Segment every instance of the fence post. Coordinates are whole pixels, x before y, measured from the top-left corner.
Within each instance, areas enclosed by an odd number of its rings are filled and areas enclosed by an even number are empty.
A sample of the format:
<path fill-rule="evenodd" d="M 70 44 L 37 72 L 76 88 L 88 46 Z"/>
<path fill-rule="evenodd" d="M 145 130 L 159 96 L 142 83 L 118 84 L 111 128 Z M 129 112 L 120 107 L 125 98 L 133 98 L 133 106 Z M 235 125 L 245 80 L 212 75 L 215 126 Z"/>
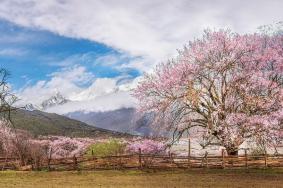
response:
<path fill-rule="evenodd" d="M 245 153 L 245 167 L 248 168 L 248 160 L 247 149 L 246 148 L 244 149 Z"/>
<path fill-rule="evenodd" d="M 142 169 L 142 165 L 141 152 L 141 148 L 139 148 L 139 168 Z"/>
<path fill-rule="evenodd" d="M 48 171 L 52 170 L 51 169 L 50 165 L 51 161 L 52 153 L 52 147 L 49 151 L 48 162 L 47 160 Z"/>
<path fill-rule="evenodd" d="M 175 157 L 172 155 L 174 154 L 169 151 L 168 154 L 169 156 L 170 166 L 172 169 L 174 161 L 173 157 Z"/>
<path fill-rule="evenodd" d="M 188 140 L 188 167 L 189 169 L 191 165 L 190 161 L 191 155 L 191 142 L 189 138 Z"/>
<path fill-rule="evenodd" d="M 35 170 L 39 170 L 40 166 L 40 159 L 41 158 L 37 157 L 35 159 Z"/>
<path fill-rule="evenodd" d="M 48 157 L 47 166 L 49 172 L 51 170 L 50 165 L 51 159 L 49 158 Z"/>
<path fill-rule="evenodd" d="M 93 169 L 96 169 L 96 159 L 94 155 L 94 150 L 92 148 L 91 152 L 93 164 Z"/>
<path fill-rule="evenodd" d="M 171 163 L 173 168 L 174 160 L 174 152 L 172 153 L 171 151 L 171 155 L 170 159 L 171 157 Z"/>
<path fill-rule="evenodd" d="M 208 154 L 207 150 L 205 156 L 206 168 L 208 168 Z"/>
<path fill-rule="evenodd" d="M 2 170 L 3 171 L 5 167 L 7 162 L 7 158 L 8 158 L 6 154 L 5 156 L 5 162 L 3 163 Z"/>
<path fill-rule="evenodd" d="M 76 156 L 74 154 L 73 159 L 73 166 L 74 170 L 78 170 L 78 162 Z"/>
<path fill-rule="evenodd" d="M 222 149 L 222 168 L 225 168 L 225 151 L 226 150 Z"/>
<path fill-rule="evenodd" d="M 268 167 L 267 162 L 267 151 L 265 149 L 265 157 L 264 155 L 265 161 L 265 168 L 267 168 Z"/>

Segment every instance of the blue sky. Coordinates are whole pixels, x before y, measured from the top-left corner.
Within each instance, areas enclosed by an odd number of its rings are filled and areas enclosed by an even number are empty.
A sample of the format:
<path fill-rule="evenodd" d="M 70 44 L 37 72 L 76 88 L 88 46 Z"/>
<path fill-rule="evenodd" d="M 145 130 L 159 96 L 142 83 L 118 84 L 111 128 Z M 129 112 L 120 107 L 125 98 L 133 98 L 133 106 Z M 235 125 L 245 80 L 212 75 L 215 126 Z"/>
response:
<path fill-rule="evenodd" d="M 111 66 L 105 66 L 102 57 L 114 56 L 115 57 L 122 56 L 122 54 L 112 48 L 97 42 L 84 39 L 79 39 L 61 36 L 47 31 L 25 28 L 3 20 L 0 20 L 0 32 L 2 35 L 0 38 L 0 63 L 1 67 L 8 69 L 11 74 L 9 81 L 12 84 L 13 88 L 17 90 L 23 87 L 27 87 L 34 84 L 40 80 L 46 80 L 50 79 L 50 74 L 59 71 L 63 68 L 78 65 L 86 67 L 86 69 L 94 74 L 95 78 L 106 77 L 112 78 L 124 74 L 130 75 L 133 78 L 140 75 L 140 71 L 132 68 L 119 69 L 115 68 L 119 64 L 128 62 L 132 58 L 126 57 L 115 60 Z"/>
<path fill-rule="evenodd" d="M 146 0 L 140 1 L 122 0 L 0 0 L 0 65 L 12 72 L 9 80 L 13 90 L 20 99 L 21 106 L 29 103 L 38 104 L 59 92 L 74 103 L 53 111 L 57 113 L 67 113 L 75 109 L 80 110 L 94 111 L 113 110 L 123 107 L 135 107 L 136 102 L 131 95 L 131 89 L 135 88 L 145 72 L 150 72 L 159 63 L 176 57 L 177 50 L 203 34 L 203 30 L 209 28 L 214 30 L 228 28 L 237 33 L 251 33 L 256 32 L 259 26 L 278 23 L 283 20 L 283 0 L 247 0 L 243 1 L 235 0 L 178 0 L 174 1 L 160 0 Z"/>

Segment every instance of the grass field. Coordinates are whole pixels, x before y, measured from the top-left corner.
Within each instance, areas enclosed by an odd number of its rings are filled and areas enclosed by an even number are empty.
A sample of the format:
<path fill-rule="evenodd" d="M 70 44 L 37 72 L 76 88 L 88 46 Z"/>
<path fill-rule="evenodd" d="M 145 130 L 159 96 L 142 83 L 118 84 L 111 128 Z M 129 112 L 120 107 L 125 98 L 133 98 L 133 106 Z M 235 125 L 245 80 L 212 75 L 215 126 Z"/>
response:
<path fill-rule="evenodd" d="M 194 188 L 201 187 L 209 187 L 213 188 L 218 187 L 245 187 L 249 188 L 253 187 L 257 188 L 262 187 L 274 188 L 272 187 L 283 187 L 283 169 L 253 170 L 212 170 L 194 169 L 183 171 L 183 170 L 147 172 L 143 171 L 125 170 L 127 171 L 106 171 L 84 172 L 20 172 L 10 171 L 0 172 L 0 188 L 7 188 L 15 187 L 20 188 L 64 188 L 96 188 L 94 187 L 103 188 L 169 188 L 190 187 Z"/>

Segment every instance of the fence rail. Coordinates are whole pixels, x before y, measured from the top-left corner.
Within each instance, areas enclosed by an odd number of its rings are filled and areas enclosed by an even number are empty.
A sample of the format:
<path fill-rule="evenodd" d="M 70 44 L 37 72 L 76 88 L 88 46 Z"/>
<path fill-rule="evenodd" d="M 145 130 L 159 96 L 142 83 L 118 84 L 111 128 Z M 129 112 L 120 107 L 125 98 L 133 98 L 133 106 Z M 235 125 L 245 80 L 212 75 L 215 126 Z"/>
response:
<path fill-rule="evenodd" d="M 139 153 L 140 154 L 112 156 L 98 157 L 94 156 L 88 157 L 78 157 L 55 159 L 48 159 L 35 162 L 28 166 L 20 167 L 18 158 L 10 158 L 0 157 L 0 169 L 5 170 L 9 169 L 20 170 L 46 169 L 58 171 L 63 170 L 85 170 L 108 169 L 129 169 L 131 168 L 136 169 L 153 168 L 157 169 L 176 168 L 246 168 L 260 168 L 279 167 L 283 167 L 283 155 L 262 155 L 254 156 L 245 154 L 240 156 L 229 156 L 222 154 L 222 156 L 209 156 L 207 153 L 204 157 L 184 156 L 176 156 L 171 154 L 167 155 L 147 155 Z"/>

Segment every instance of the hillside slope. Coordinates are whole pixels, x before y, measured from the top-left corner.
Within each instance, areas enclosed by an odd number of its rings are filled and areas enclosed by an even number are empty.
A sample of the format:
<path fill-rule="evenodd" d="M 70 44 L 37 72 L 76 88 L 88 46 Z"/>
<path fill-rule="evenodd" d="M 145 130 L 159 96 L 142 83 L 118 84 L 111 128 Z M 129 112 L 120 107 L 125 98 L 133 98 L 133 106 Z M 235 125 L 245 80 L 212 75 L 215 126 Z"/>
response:
<path fill-rule="evenodd" d="M 15 128 L 19 129 L 26 130 L 36 136 L 39 135 L 58 135 L 76 137 L 86 137 L 84 136 L 93 137 L 109 137 L 107 136 L 119 137 L 130 136 L 127 134 L 125 134 L 94 127 L 82 122 L 75 120 L 71 119 L 67 117 L 56 114 L 43 112 L 36 110 L 32 111 L 22 110 L 16 110 L 11 113 L 11 119 L 15 127 Z"/>
<path fill-rule="evenodd" d="M 134 130 L 135 129 L 134 124 L 134 116 L 135 110 L 132 108 L 122 108 L 124 109 L 113 110 L 115 111 L 97 112 L 86 112 L 78 111 L 66 114 L 65 115 L 70 118 L 78 120 L 94 126 L 109 130 L 117 131 L 122 132 L 130 132 Z"/>
<path fill-rule="evenodd" d="M 153 114 L 149 114 L 151 113 L 141 115 L 137 114 L 135 108 L 122 108 L 110 111 L 98 112 L 89 112 L 79 111 L 71 112 L 67 114 L 63 114 L 67 117 L 81 121 L 93 126 L 109 130 L 128 133 L 131 134 L 147 136 L 157 136 L 155 135 L 164 136 L 169 134 L 166 130 L 159 129 L 160 126 L 153 127 L 152 124 L 154 118 Z"/>

